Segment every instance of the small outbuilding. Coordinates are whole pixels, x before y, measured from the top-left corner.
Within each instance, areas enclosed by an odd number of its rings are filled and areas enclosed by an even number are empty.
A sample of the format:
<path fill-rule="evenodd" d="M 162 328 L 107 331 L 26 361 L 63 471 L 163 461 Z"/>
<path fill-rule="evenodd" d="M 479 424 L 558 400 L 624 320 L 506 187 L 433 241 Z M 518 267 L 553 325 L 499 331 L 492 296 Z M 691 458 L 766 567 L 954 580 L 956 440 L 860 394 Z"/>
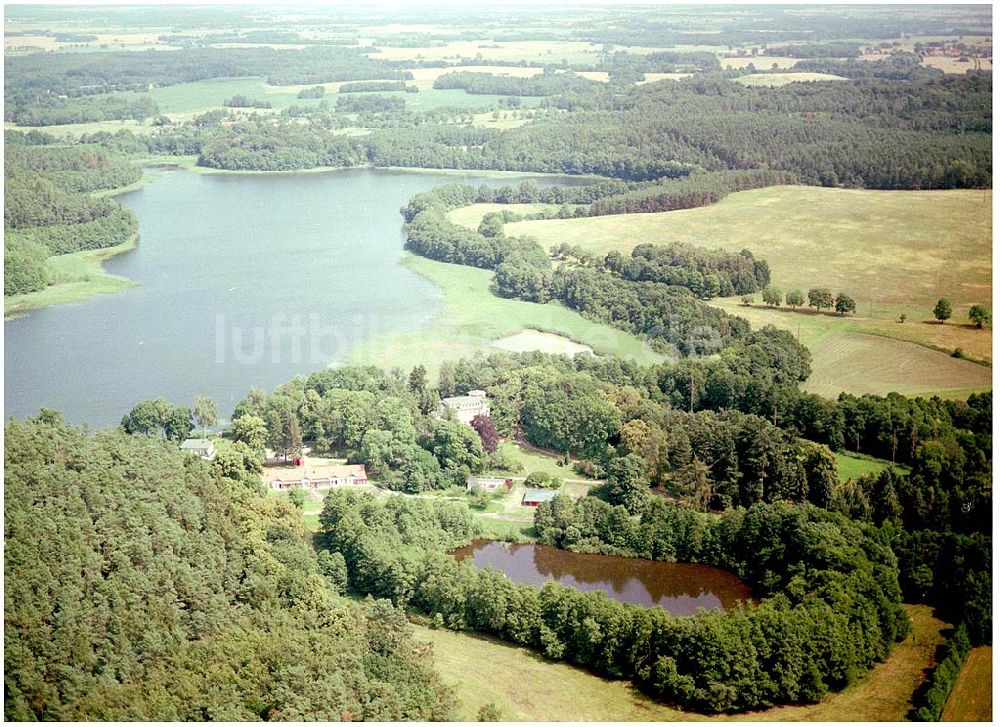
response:
<path fill-rule="evenodd" d="M 498 492 L 503 488 L 509 491 L 513 485 L 513 479 L 509 478 L 491 477 L 474 477 L 467 477 L 466 484 L 466 488 L 468 492 L 478 487 L 482 492 L 489 493 L 494 493 Z"/>
<path fill-rule="evenodd" d="M 536 507 L 543 502 L 548 502 L 554 499 L 558 493 L 558 490 L 528 489 L 522 497 L 521 506 Z"/>
<path fill-rule="evenodd" d="M 215 448 L 210 439 L 186 439 L 180 446 L 181 451 L 192 454 L 206 460 L 211 460 L 215 454 Z"/>

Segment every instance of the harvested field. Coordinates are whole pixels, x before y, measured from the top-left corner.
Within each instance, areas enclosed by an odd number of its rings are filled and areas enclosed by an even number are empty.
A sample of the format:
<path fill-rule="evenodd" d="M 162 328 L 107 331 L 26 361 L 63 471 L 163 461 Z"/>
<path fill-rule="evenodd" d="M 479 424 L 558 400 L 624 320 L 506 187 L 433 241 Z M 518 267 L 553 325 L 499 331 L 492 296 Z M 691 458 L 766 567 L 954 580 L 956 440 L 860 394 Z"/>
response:
<path fill-rule="evenodd" d="M 527 329 L 517 333 L 494 341 L 491 345 L 505 350 L 518 352 L 527 351 L 538 351 L 549 354 L 559 354 L 571 356 L 581 352 L 594 353 L 590 347 L 576 342 L 563 336 L 531 329 Z"/>
<path fill-rule="evenodd" d="M 803 386 L 806 391 L 833 398 L 842 392 L 858 395 L 867 394 L 880 394 L 890 391 L 913 395 L 929 391 L 943 392 L 990 386 L 993 371 L 987 367 L 951 357 L 915 344 L 877 336 L 852 333 L 840 333 L 830 337 L 813 347 L 813 373 Z"/>

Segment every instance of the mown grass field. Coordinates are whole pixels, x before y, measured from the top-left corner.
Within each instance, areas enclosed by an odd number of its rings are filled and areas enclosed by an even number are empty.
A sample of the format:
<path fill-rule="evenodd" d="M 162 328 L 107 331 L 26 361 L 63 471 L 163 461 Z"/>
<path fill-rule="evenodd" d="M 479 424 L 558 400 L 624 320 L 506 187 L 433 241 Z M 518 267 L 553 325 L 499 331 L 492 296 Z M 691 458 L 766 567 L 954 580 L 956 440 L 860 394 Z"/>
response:
<path fill-rule="evenodd" d="M 636 244 L 680 242 L 735 251 L 747 248 L 770 263 L 774 284 L 783 290 L 824 286 L 853 295 L 859 307 L 855 316 L 818 315 L 811 311 L 741 306 L 737 298 L 712 302 L 758 326 L 769 324 L 790 330 L 814 351 L 815 388 L 833 394 L 839 388 L 859 393 L 898 390 L 904 393 L 978 389 L 990 385 L 990 369 L 977 370 L 945 355 L 921 358 L 919 367 L 905 362 L 917 354 L 914 348 L 889 345 L 876 336 L 907 341 L 948 353 L 959 347 L 972 360 L 992 361 L 992 331 L 967 325 L 967 310 L 972 304 L 992 304 L 992 197 L 989 191 L 970 190 L 895 192 L 781 186 L 733 194 L 714 206 L 665 213 L 618 215 L 593 218 L 526 221 L 506 225 L 507 233 L 533 235 L 545 247 L 565 242 L 599 255 L 614 249 L 628 255 Z M 941 326 L 930 313 L 938 297 L 951 299 L 954 318 Z M 874 334 L 859 340 L 845 335 Z M 908 317 L 905 323 L 896 322 L 902 312 Z"/>
<path fill-rule="evenodd" d="M 907 468 L 900 465 L 894 465 L 888 461 L 864 455 L 850 454 L 840 452 L 835 454 L 839 476 L 842 482 L 868 474 L 877 474 L 888 468 L 892 467 L 901 474 L 907 472 Z"/>
<path fill-rule="evenodd" d="M 789 73 L 757 73 L 735 79 L 737 83 L 747 86 L 755 86 L 778 87 L 797 82 L 838 81 L 849 80 L 843 77 L 830 74 L 806 72 L 791 72 Z"/>
<path fill-rule="evenodd" d="M 720 56 L 719 60 L 723 70 L 728 69 L 742 69 L 752 64 L 757 70 L 764 71 L 773 69 L 775 66 L 779 69 L 791 69 L 800 59 L 781 56 L 772 57 L 766 56 L 753 56 L 731 57 Z"/>
<path fill-rule="evenodd" d="M 486 214 L 508 210 L 514 213 L 524 215 L 543 211 L 554 206 L 540 203 L 518 204 L 477 203 L 472 205 L 452 210 L 448 214 L 449 219 L 456 224 L 473 229 L 477 229 L 482 219 Z"/>
<path fill-rule="evenodd" d="M 940 631 L 948 625 L 934 618 L 928 606 L 905 606 L 913 624 L 914 636 L 898 644 L 885 662 L 876 666 L 864 679 L 838 694 L 830 695 L 818 704 L 782 707 L 748 714 L 709 716 L 680 711 L 652 701 L 625 682 L 605 680 L 586 671 L 561 663 L 550 662 L 531 651 L 477 635 L 414 626 L 417 639 L 433 644 L 435 665 L 448 684 L 454 685 L 458 699 L 458 719 L 475 721 L 479 708 L 493 702 L 507 721 L 704 721 L 711 720 L 768 721 L 903 721 L 910 708 L 910 696 L 923 679 L 923 670 L 932 663 L 935 649 L 943 640 Z"/>
<path fill-rule="evenodd" d="M 18 295 L 4 296 L 4 318 L 13 317 L 33 309 L 59 304 L 80 302 L 96 295 L 112 293 L 139 285 L 130 279 L 105 272 L 102 266 L 102 262 L 118 254 L 134 249 L 135 241 L 106 249 L 81 251 L 48 258 L 47 263 L 55 283 L 42 290 Z"/>
<path fill-rule="evenodd" d="M 972 649 L 942 714 L 941 722 L 989 722 L 992 718 L 992 647 L 984 646 Z"/>
<path fill-rule="evenodd" d="M 556 333 L 591 347 L 597 353 L 614 354 L 646 365 L 662 361 L 663 357 L 638 338 L 612 327 L 592 322 L 556 303 L 540 304 L 500 298 L 492 294 L 489 289 L 492 273 L 486 270 L 434 261 L 407 253 L 401 263 L 441 288 L 442 308 L 425 329 L 375 338 L 359 345 L 348 356 L 349 363 L 402 366 L 406 370 L 421 362 L 434 375 L 442 362 L 472 355 L 475 351 L 490 351 L 492 341 L 528 328 Z"/>

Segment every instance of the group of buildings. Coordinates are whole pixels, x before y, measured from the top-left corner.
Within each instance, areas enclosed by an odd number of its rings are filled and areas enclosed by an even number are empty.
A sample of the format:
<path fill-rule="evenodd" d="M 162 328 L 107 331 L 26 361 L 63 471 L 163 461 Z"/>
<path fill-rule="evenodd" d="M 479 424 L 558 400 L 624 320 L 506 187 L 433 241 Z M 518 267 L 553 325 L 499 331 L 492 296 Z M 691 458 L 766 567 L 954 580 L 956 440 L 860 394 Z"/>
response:
<path fill-rule="evenodd" d="M 261 480 L 270 490 L 288 490 L 296 487 L 311 490 L 318 490 L 347 485 L 368 485 L 368 476 L 364 465 L 356 464 L 306 466 L 301 458 L 295 461 L 296 469 L 266 467 Z M 453 412 L 457 420 L 468 425 L 479 415 L 490 416 L 490 408 L 486 392 L 481 390 L 470 390 L 466 396 L 447 397 L 441 400 L 442 408 Z M 482 492 L 492 494 L 505 490 L 509 492 L 513 486 L 513 479 L 500 477 L 469 477 L 466 483 L 467 490 L 477 489 Z M 183 451 L 206 460 L 214 459 L 216 451 L 212 440 L 191 438 L 184 441 L 179 447 Z M 557 490 L 528 489 L 522 497 L 521 504 L 530 508 L 551 500 L 557 495 Z"/>

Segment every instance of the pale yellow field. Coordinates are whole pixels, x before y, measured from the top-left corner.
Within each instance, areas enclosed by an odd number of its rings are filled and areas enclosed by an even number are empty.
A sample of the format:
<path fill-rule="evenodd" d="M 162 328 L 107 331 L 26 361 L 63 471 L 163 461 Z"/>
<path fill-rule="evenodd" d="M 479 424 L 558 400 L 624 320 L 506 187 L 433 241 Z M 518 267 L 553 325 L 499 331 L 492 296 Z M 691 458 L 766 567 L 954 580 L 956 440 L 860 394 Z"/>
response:
<path fill-rule="evenodd" d="M 485 215 L 494 212 L 498 212 L 505 209 L 518 214 L 528 214 L 542 211 L 551 206 L 539 203 L 523 204 L 477 203 L 466 207 L 453 210 L 448 213 L 448 217 L 452 222 L 472 229 L 476 229 Z"/>
<path fill-rule="evenodd" d="M 790 73 L 758 73 L 734 79 L 736 82 L 746 86 L 755 86 L 778 87 L 797 82 L 837 81 L 850 80 L 843 77 L 831 74 L 803 72 L 792 72 Z"/>
<path fill-rule="evenodd" d="M 858 302 L 858 314 L 867 313 L 870 304 L 891 308 L 893 320 L 901 311 L 912 309 L 911 321 L 928 317 L 938 297 L 949 297 L 955 309 L 954 322 L 963 322 L 968 305 L 992 303 L 992 198 L 989 190 L 907 191 L 874 191 L 795 186 L 780 186 L 732 194 L 713 206 L 671 212 L 517 222 L 506 226 L 507 233 L 532 235 L 545 247 L 566 242 L 600 255 L 614 249 L 628 255 L 637 244 L 682 242 L 737 252 L 745 248 L 768 261 L 774 283 L 783 289 L 824 286 L 853 295 Z"/>
<path fill-rule="evenodd" d="M 912 395 L 934 391 L 944 396 L 949 390 L 956 391 L 961 399 L 965 390 L 990 387 L 993 370 L 984 366 L 951 357 L 916 344 L 873 335 L 844 332 L 833 335 L 811 348 L 814 362 L 812 374 L 803 386 L 804 390 L 833 399 L 842 392 L 858 395 L 869 394 L 882 394 L 889 391 Z"/>
<path fill-rule="evenodd" d="M 946 722 L 961 721 L 990 722 L 992 717 L 992 647 L 984 646 L 973 649 L 969 655 L 942 714 L 941 721 Z"/>
<path fill-rule="evenodd" d="M 680 80 L 692 76 L 692 73 L 644 73 L 644 79 L 636 82 L 636 85 L 641 85 L 647 83 L 651 83 L 663 80 Z"/>
<path fill-rule="evenodd" d="M 774 57 L 764 56 L 743 56 L 741 57 L 720 57 L 719 60 L 723 69 L 741 69 L 753 64 L 758 70 L 767 70 L 772 68 L 776 65 L 780 69 L 791 69 L 800 59 L 781 56 Z"/>
<path fill-rule="evenodd" d="M 551 333 L 530 329 L 526 329 L 517 333 L 493 341 L 491 345 L 497 348 L 514 352 L 537 351 L 545 353 L 567 355 L 572 356 L 581 352 L 593 353 L 592 349 L 588 346 L 576 342 L 566 337 Z"/>
<path fill-rule="evenodd" d="M 953 74 L 964 75 L 967 70 L 971 70 L 976 68 L 976 59 L 965 62 L 960 62 L 959 58 L 953 57 L 946 57 L 928 56 L 923 59 L 922 65 L 938 69 L 947 74 Z M 990 60 L 983 58 L 978 60 L 980 70 L 992 71 L 992 64 Z"/>

